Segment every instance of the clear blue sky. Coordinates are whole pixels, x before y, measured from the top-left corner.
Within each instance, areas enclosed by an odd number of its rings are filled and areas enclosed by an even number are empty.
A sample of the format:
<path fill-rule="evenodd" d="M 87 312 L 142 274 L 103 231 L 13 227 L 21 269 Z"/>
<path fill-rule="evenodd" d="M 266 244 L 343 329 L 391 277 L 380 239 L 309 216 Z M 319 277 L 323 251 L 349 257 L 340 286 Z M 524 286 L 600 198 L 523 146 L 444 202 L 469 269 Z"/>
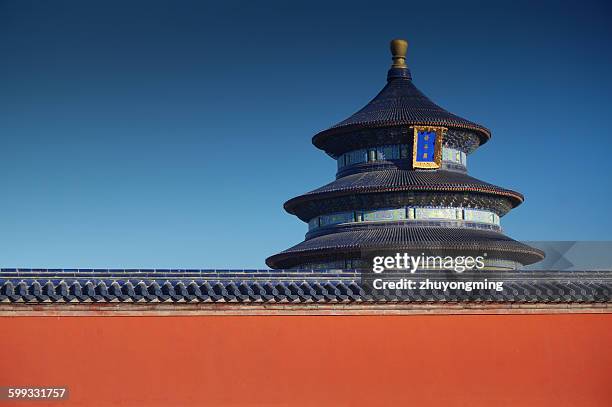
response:
<path fill-rule="evenodd" d="M 86 1 L 0 1 L 0 265 L 4 267 L 84 267 L 263 268 L 265 258 L 302 240 L 307 226 L 282 210 L 283 201 L 334 180 L 335 162 L 311 145 L 311 135 L 347 117 L 368 102 L 384 85 L 389 62 L 388 41 L 396 36 L 409 39 L 408 60 L 416 85 L 443 108 L 492 128 L 493 139 L 468 158 L 470 175 L 526 194 L 526 202 L 501 220 L 508 235 L 521 240 L 612 240 L 612 145 L 609 124 L 612 119 L 612 11 L 606 2 L 423 2 L 288 2 Z"/>

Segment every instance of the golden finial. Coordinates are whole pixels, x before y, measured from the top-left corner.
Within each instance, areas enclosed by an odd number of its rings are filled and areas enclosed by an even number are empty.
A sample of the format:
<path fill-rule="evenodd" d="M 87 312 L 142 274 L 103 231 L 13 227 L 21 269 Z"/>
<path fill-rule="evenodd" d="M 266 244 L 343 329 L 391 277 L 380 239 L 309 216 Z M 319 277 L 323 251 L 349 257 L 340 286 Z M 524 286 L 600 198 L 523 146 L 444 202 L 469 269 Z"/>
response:
<path fill-rule="evenodd" d="M 406 40 L 400 39 L 395 39 L 390 42 L 390 48 L 392 55 L 393 65 L 392 63 L 392 68 L 408 68 L 405 62 L 406 58 L 408 43 Z"/>

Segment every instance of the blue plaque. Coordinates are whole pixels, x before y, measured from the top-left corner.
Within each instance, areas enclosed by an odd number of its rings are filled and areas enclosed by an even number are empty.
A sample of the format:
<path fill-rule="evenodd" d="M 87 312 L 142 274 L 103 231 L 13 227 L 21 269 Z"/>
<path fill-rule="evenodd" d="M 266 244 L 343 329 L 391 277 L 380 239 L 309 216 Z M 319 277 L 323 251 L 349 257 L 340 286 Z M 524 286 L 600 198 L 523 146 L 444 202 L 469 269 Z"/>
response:
<path fill-rule="evenodd" d="M 413 168 L 419 168 L 436 169 L 440 167 L 441 159 L 443 131 L 447 129 L 441 127 L 419 126 L 414 126 L 413 159 Z"/>

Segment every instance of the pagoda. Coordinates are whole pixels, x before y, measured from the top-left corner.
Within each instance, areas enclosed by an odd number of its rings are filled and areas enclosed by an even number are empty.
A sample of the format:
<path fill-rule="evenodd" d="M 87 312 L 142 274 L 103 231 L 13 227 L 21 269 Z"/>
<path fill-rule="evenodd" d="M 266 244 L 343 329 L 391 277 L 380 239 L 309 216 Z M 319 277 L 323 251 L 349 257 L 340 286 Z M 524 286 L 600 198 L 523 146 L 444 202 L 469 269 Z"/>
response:
<path fill-rule="evenodd" d="M 491 132 L 483 126 L 457 116 L 436 105 L 415 86 L 406 63 L 407 41 L 394 39 L 391 43 L 392 65 L 387 74 L 387 85 L 366 106 L 345 120 L 315 135 L 312 143 L 337 161 L 336 180 L 324 186 L 289 200 L 284 205 L 285 210 L 308 224 L 308 231 L 304 241 L 267 259 L 268 266 L 277 269 L 348 269 L 366 267 L 365 253 L 397 251 L 416 253 L 426 250 L 441 255 L 460 254 L 486 257 L 486 269 L 513 270 L 543 259 L 543 252 L 512 239 L 503 234 L 499 219 L 525 200 L 522 194 L 481 181 L 467 174 L 467 157 L 491 138 Z"/>

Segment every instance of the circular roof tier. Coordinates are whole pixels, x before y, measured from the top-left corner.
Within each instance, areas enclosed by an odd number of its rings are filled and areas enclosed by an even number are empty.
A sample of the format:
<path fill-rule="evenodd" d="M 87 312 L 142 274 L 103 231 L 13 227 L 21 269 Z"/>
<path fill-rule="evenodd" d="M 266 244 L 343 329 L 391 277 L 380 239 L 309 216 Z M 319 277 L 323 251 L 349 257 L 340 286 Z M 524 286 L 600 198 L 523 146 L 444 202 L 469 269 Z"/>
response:
<path fill-rule="evenodd" d="M 332 258 L 360 258 L 363 251 L 386 250 L 390 249 L 400 251 L 439 250 L 441 254 L 449 252 L 460 252 L 466 255 L 471 254 L 482 255 L 487 252 L 487 257 L 493 259 L 498 258 L 514 261 L 526 265 L 534 263 L 544 258 L 543 252 L 508 237 L 499 232 L 464 228 L 430 227 L 399 226 L 389 227 L 379 227 L 366 226 L 362 227 L 352 227 L 346 231 L 341 231 L 313 238 L 300 243 L 282 252 L 268 258 L 265 263 L 272 268 L 289 268 Z"/>
<path fill-rule="evenodd" d="M 336 138 L 348 133 L 367 128 L 389 127 L 403 125 L 409 126 L 418 125 L 441 126 L 472 131 L 479 136 L 481 146 L 491 138 L 491 132 L 485 127 L 451 113 L 434 103 L 413 84 L 409 70 L 403 62 L 405 58 L 405 48 L 398 52 L 404 52 L 403 56 L 397 54 L 398 50 L 391 43 L 394 63 L 388 74 L 388 82 L 378 95 L 363 108 L 345 120 L 315 135 L 312 140 L 315 146 L 332 154 L 336 153 L 332 145 L 339 144 Z M 397 65 L 397 60 L 401 58 L 403 63 Z"/>
<path fill-rule="evenodd" d="M 487 194 L 507 198 L 511 203 L 513 207 L 520 205 L 524 199 L 522 194 L 481 181 L 464 173 L 440 170 L 436 171 L 417 171 L 392 169 L 359 173 L 340 178 L 324 186 L 289 200 L 283 205 L 286 211 L 301 218 L 308 217 L 302 214 L 302 209 L 310 202 L 349 195 L 387 192 L 461 192 Z"/>

